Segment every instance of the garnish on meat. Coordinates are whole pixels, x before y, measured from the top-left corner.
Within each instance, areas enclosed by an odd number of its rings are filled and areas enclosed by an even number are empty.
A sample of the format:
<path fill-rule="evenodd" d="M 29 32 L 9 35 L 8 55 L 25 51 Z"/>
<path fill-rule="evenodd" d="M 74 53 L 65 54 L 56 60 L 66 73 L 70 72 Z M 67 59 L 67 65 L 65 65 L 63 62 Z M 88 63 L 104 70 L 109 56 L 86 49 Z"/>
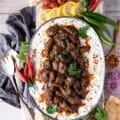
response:
<path fill-rule="evenodd" d="M 68 25 L 64 26 L 55 24 L 47 29 L 46 33 L 49 38 L 45 45 L 44 51 L 44 55 L 40 54 L 46 59 L 42 64 L 42 69 L 41 69 L 39 74 L 40 76 L 40 80 L 44 83 L 44 87 L 43 88 L 45 96 L 45 102 L 47 106 L 46 112 L 47 111 L 52 114 L 57 111 L 58 112 L 65 112 L 68 114 L 73 113 L 77 113 L 80 106 L 84 105 L 82 102 L 83 98 L 84 100 L 89 91 L 87 89 L 89 82 L 90 74 L 88 70 L 89 65 L 88 60 L 84 55 L 85 52 L 89 52 L 90 48 L 90 46 L 86 45 L 82 46 L 80 40 L 78 30 L 72 25 Z"/>

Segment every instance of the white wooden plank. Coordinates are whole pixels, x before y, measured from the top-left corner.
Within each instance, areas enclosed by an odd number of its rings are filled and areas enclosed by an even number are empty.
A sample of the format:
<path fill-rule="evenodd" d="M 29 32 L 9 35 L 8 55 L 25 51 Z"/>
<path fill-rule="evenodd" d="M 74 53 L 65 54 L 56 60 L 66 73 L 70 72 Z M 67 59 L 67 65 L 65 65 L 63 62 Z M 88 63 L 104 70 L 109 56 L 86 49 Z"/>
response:
<path fill-rule="evenodd" d="M 9 15 L 10 14 L 0 14 L 0 25 L 4 24 Z"/>
<path fill-rule="evenodd" d="M 0 112 L 0 120 L 25 120 L 23 114 L 21 110 L 14 107 L 2 101 L 0 103 L 0 109 L 1 107 Z"/>
<path fill-rule="evenodd" d="M 10 13 L 8 14 L 13 13 L 17 13 L 20 9 L 29 5 L 29 0 L 0 0 L 0 13 Z"/>
<path fill-rule="evenodd" d="M 105 4 L 105 10 L 110 12 L 113 11 L 111 12 L 115 11 L 118 12 L 119 11 L 120 13 L 120 0 L 104 0 Z"/>

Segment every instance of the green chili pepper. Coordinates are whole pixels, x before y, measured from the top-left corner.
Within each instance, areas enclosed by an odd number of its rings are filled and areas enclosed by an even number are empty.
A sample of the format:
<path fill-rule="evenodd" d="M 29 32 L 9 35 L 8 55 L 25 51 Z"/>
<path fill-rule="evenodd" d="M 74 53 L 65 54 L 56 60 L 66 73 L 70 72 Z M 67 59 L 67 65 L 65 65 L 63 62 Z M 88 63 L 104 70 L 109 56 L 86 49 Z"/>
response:
<path fill-rule="evenodd" d="M 91 17 L 92 18 L 100 21 L 105 24 L 108 24 L 116 28 L 117 26 L 116 22 L 109 18 L 100 14 L 93 12 L 88 11 L 86 12 L 80 13 L 83 15 L 87 17 Z"/>
<path fill-rule="evenodd" d="M 88 17 L 86 17 L 84 16 L 85 21 L 86 21 L 91 24 L 97 27 L 102 30 L 104 30 L 110 37 L 111 35 L 107 27 L 102 23 L 92 18 Z"/>

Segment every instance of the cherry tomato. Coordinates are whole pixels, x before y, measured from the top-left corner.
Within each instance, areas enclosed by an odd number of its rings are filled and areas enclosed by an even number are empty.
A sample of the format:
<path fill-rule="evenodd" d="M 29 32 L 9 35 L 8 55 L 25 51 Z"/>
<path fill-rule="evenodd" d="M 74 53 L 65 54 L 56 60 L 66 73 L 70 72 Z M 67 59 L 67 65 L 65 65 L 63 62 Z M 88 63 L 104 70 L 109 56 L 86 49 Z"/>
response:
<path fill-rule="evenodd" d="M 43 5 L 48 5 L 50 2 L 50 0 L 43 0 Z"/>
<path fill-rule="evenodd" d="M 59 5 L 63 5 L 66 1 L 67 0 L 57 0 L 57 1 Z"/>
<path fill-rule="evenodd" d="M 50 5 L 51 8 L 54 8 L 59 6 L 57 2 L 52 2 Z"/>
<path fill-rule="evenodd" d="M 102 0 L 90 0 L 90 10 L 93 11 L 95 10 L 101 1 Z"/>
<path fill-rule="evenodd" d="M 51 5 L 49 3 L 48 5 L 44 5 L 43 8 L 46 9 L 51 9 Z"/>
<path fill-rule="evenodd" d="M 72 0 L 67 0 L 67 2 L 70 2 L 74 0 Z"/>

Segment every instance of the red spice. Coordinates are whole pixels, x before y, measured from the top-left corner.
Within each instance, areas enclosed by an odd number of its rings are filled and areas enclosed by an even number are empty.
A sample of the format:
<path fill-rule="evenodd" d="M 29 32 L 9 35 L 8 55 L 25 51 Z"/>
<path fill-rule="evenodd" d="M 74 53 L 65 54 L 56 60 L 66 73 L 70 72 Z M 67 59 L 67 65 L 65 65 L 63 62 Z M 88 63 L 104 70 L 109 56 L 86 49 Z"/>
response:
<path fill-rule="evenodd" d="M 45 94 L 43 92 L 40 96 L 40 102 L 44 102 L 45 98 Z"/>

